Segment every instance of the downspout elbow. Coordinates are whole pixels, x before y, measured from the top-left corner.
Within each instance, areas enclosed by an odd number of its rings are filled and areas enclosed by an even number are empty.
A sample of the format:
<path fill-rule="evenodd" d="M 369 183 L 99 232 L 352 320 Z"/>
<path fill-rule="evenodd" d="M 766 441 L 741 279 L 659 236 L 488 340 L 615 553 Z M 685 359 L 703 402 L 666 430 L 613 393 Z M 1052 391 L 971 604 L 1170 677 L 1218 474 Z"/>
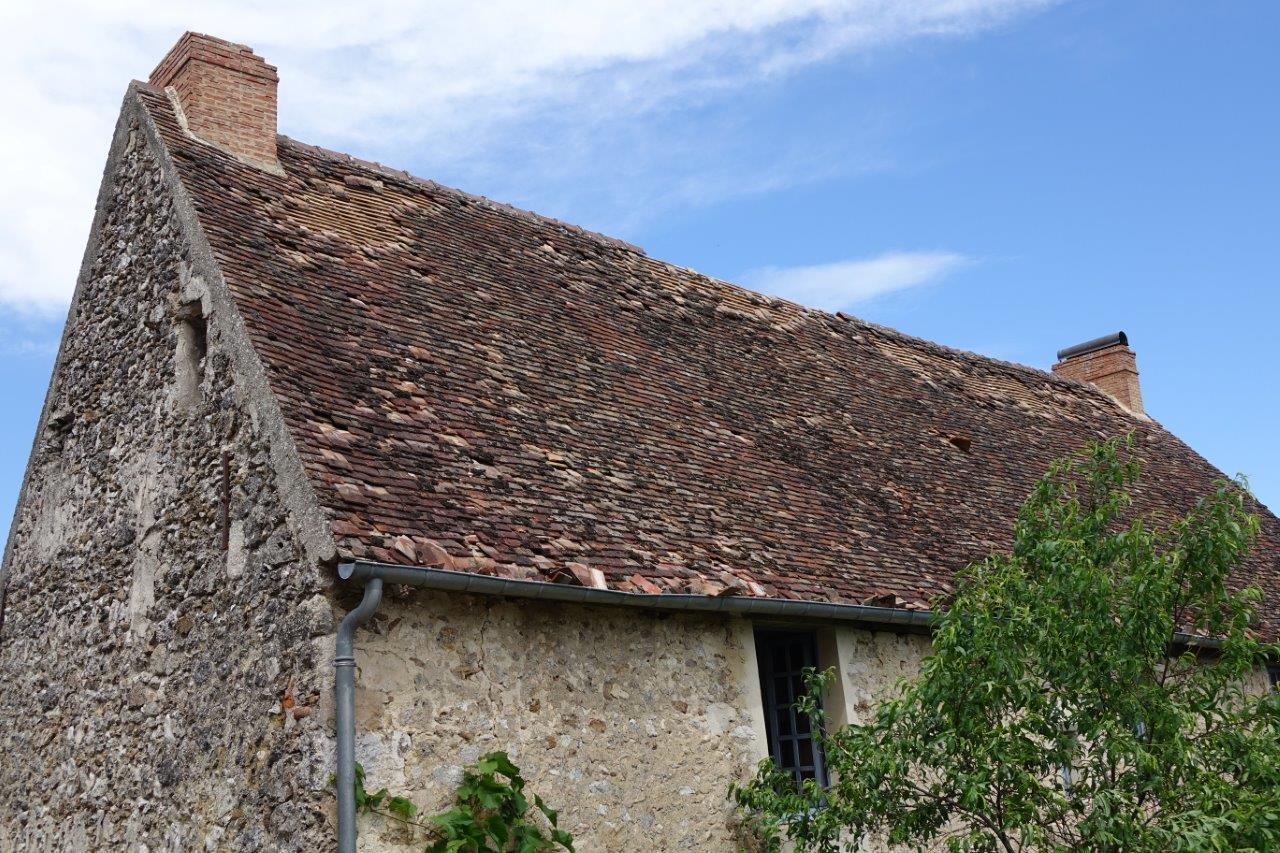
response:
<path fill-rule="evenodd" d="M 335 643 L 335 665 L 343 665 L 347 660 L 353 665 L 354 637 L 355 631 L 369 620 L 377 610 L 382 596 L 383 580 L 377 576 L 368 580 L 364 588 L 364 595 L 357 607 L 348 612 L 339 625 Z"/>

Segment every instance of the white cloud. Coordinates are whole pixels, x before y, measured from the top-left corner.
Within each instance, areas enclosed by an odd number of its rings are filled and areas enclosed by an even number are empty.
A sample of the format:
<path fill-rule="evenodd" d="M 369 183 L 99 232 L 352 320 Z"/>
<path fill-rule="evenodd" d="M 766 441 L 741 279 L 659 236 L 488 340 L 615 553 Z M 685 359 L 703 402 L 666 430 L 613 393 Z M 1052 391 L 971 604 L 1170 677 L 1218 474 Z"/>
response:
<path fill-rule="evenodd" d="M 469 175 L 512 171 L 510 153 L 521 151 L 523 171 L 541 174 L 560 162 L 567 183 L 576 182 L 568 164 L 619 156 L 611 143 L 631 128 L 642 134 L 645 116 L 731 96 L 830 57 L 922 37 L 962 36 L 1051 3 L 1045 0 L 565 0 L 554 4 L 504 0 L 409 3 L 375 0 L 358 3 L 317 0 L 166 2 L 147 0 L 55 0 L 2 4 L 0 28 L 7 35 L 0 70 L 9 121 L 0 141 L 0 304 L 44 312 L 63 303 L 71 291 L 114 118 L 127 80 L 144 77 L 185 28 L 248 43 L 281 69 L 281 129 L 298 138 L 406 166 L 420 166 L 422 151 L 434 173 Z M 662 174 L 668 189 L 651 195 L 684 201 L 697 191 L 752 192 L 750 183 L 730 179 L 715 139 L 707 139 L 709 156 L 691 159 L 682 170 Z M 566 131 L 574 147 L 567 151 L 536 131 L 543 123 Z M 780 170 L 776 181 L 805 181 L 807 167 Z M 799 159 L 821 170 L 819 146 Z M 545 179 L 539 192 L 557 192 Z"/>
<path fill-rule="evenodd" d="M 0 357 L 7 359 L 33 359 L 44 360 L 56 355 L 63 318 L 59 315 L 43 316 L 30 314 L 26 316 L 6 318 L 0 325 Z"/>
<path fill-rule="evenodd" d="M 758 290 L 812 307 L 834 311 L 881 296 L 937 281 L 973 261 L 969 257 L 953 252 L 927 251 L 923 252 L 891 252 L 870 259 L 847 260 L 823 264 L 780 268 L 770 267 L 755 270 L 745 276 L 745 283 Z"/>

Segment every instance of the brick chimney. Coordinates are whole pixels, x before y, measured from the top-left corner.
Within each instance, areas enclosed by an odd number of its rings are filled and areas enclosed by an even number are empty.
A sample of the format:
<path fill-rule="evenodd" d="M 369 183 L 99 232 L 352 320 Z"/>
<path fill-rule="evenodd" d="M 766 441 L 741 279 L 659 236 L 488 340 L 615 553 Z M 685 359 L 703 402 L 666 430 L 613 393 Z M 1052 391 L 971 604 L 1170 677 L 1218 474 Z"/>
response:
<path fill-rule="evenodd" d="M 277 76 L 275 67 L 268 64 L 248 47 L 201 34 L 188 32 L 183 35 L 150 75 L 149 84 L 170 91 L 180 105 L 187 129 L 197 137 L 249 163 L 274 172 L 280 171 L 277 155 Z"/>
<path fill-rule="evenodd" d="M 1123 331 L 1060 350 L 1057 354 L 1058 362 L 1051 367 L 1054 373 L 1064 377 L 1090 383 L 1114 398 L 1126 409 L 1141 417 L 1144 413 L 1135 354 L 1128 346 L 1127 335 Z"/>

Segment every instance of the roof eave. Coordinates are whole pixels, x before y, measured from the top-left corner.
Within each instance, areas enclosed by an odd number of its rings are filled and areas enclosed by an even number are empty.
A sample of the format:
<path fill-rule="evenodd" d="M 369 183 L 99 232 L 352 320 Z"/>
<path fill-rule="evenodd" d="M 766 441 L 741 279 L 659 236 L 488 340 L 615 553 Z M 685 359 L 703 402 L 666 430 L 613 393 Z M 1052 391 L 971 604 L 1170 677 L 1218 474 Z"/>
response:
<path fill-rule="evenodd" d="M 594 605 L 621 606 L 658 611 L 711 613 L 803 622 L 838 623 L 879 630 L 889 629 L 904 633 L 926 633 L 932 630 L 935 611 L 739 595 L 719 596 L 665 593 L 651 594 L 491 576 L 458 571 L 357 560 L 338 564 L 339 578 L 361 584 L 375 577 L 387 582 L 442 591 Z M 1221 647 L 1220 639 L 1175 631 L 1172 640 L 1173 646 L 1213 650 Z"/>
<path fill-rule="evenodd" d="M 899 631 L 924 632 L 930 628 L 933 611 L 737 595 L 719 596 L 668 593 L 650 594 L 537 581 L 505 578 L 455 571 L 357 560 L 339 564 L 338 571 L 340 578 L 362 583 L 377 576 L 387 582 L 444 591 L 588 604 L 623 606 L 660 611 L 713 613 L 812 622 L 836 622 L 875 628 L 892 628 Z"/>

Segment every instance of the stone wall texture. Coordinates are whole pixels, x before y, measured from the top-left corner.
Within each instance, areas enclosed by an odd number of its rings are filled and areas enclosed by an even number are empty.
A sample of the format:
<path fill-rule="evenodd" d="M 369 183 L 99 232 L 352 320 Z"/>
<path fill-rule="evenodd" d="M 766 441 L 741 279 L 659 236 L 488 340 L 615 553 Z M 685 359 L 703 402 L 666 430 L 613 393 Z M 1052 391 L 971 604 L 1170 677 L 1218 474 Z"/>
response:
<path fill-rule="evenodd" d="M 525 773 L 532 789 L 561 811 L 561 826 L 574 833 L 581 851 L 735 850 L 737 829 L 726 797 L 728 782 L 748 776 L 765 752 L 751 627 L 740 620 L 415 592 L 383 606 L 370 633 L 362 634 L 358 644 L 357 749 L 373 784 L 406 793 L 432 811 L 449 806 L 463 765 L 494 749 L 507 750 Z M 375 818 L 364 821 L 365 850 L 411 850 L 395 826 Z"/>
<path fill-rule="evenodd" d="M 210 312 L 207 287 L 191 270 L 172 201 L 141 126 L 117 136 L 117 180 L 101 201 L 100 232 L 63 345 L 57 376 L 6 556 L 8 579 L 0 652 L 0 850 L 323 850 L 328 840 L 325 758 L 332 752 L 319 714 L 310 714 L 319 696 L 332 614 L 285 523 L 266 452 L 233 386 L 224 339 L 224 317 L 207 316 L 207 357 L 198 361 L 199 340 L 179 317 Z"/>

